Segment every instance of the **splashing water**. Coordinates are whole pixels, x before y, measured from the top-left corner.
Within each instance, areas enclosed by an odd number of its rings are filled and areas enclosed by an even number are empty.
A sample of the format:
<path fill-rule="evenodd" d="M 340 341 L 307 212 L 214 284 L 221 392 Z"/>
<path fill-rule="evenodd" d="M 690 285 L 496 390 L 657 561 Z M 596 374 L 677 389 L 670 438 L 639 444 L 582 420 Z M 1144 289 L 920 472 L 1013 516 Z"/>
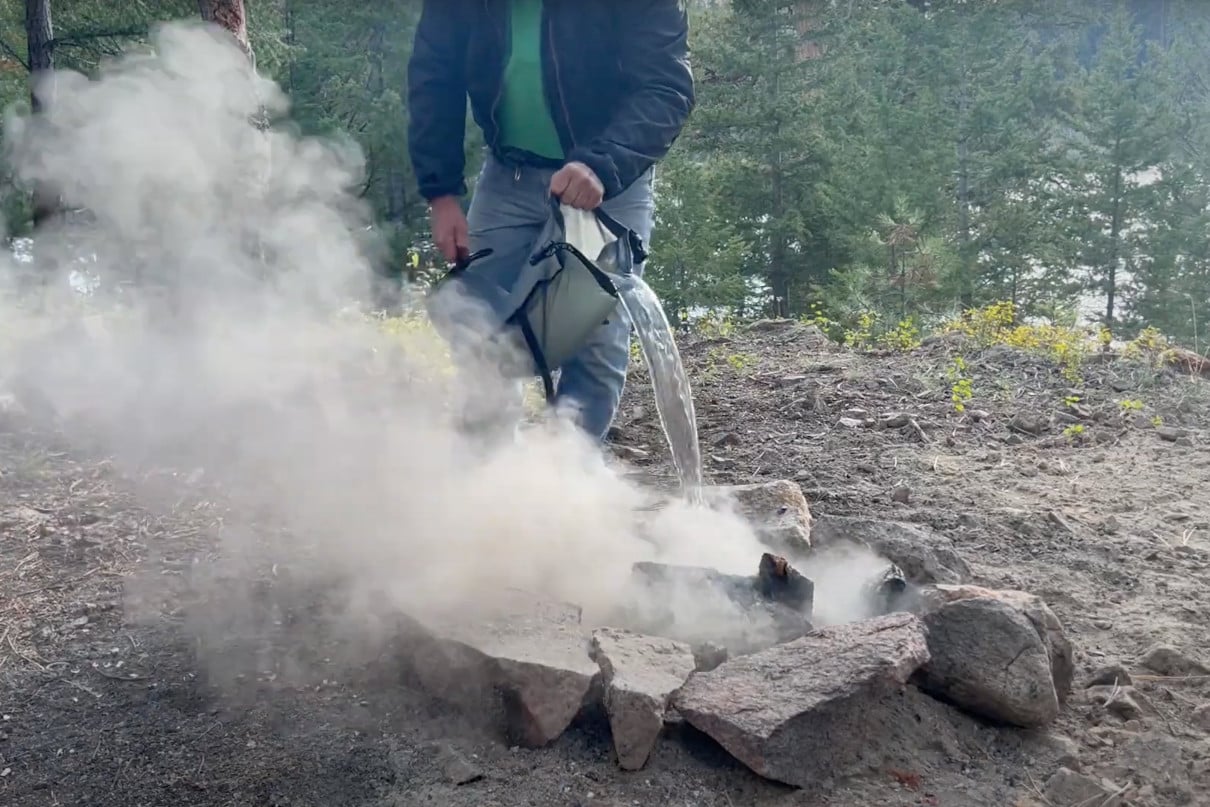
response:
<path fill-rule="evenodd" d="M 702 467 L 694 404 L 689 382 L 676 345 L 671 327 L 653 290 L 638 276 L 628 274 L 618 286 L 622 302 L 631 319 L 652 381 L 657 412 L 672 455 L 684 496 L 694 505 L 704 505 L 702 489 Z"/>

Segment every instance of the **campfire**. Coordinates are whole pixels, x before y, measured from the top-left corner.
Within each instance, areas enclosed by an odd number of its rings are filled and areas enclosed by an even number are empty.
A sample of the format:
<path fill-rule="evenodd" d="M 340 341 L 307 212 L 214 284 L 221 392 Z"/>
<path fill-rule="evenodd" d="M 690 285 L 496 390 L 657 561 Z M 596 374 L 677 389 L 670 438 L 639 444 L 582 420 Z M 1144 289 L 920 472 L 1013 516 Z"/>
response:
<path fill-rule="evenodd" d="M 1038 598 L 1025 592 L 988 590 L 967 584 L 971 573 L 945 538 L 913 525 L 829 516 L 812 523 L 804 502 L 799 509 L 814 545 L 795 559 L 770 551 L 755 559 L 752 575 L 725 574 L 715 569 L 648 562 L 635 563 L 622 606 L 606 625 L 584 625 L 580 607 L 509 591 L 487 620 L 416 626 L 424 637 L 412 659 L 418 681 L 433 693 L 474 709 L 495 708 L 513 742 L 537 748 L 556 740 L 588 707 L 599 706 L 607 713 L 618 765 L 629 770 L 643 767 L 667 726 L 684 722 L 707 735 L 760 776 L 798 786 L 874 766 L 893 768 L 910 749 L 930 745 L 939 731 L 974 731 L 981 723 L 1037 727 L 1053 721 L 1072 685 L 1072 650 L 1054 613 Z M 882 568 L 856 583 L 854 618 L 839 624 L 816 625 L 818 582 L 809 576 L 820 552 L 858 546 L 885 558 Z M 786 533 L 786 508 L 776 505 L 777 530 Z"/>

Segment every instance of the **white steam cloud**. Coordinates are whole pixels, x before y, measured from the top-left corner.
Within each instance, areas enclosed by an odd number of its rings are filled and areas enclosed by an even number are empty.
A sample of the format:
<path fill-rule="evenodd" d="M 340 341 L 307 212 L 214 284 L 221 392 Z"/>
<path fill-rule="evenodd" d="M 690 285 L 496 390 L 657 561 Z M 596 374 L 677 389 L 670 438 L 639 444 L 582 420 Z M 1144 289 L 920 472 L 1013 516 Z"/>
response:
<path fill-rule="evenodd" d="M 17 294 L 0 303 L 0 388 L 10 387 L 32 414 L 54 413 L 57 427 L 129 468 L 170 467 L 223 490 L 232 504 L 219 535 L 224 575 L 251 584 L 256 569 L 275 564 L 301 580 L 339 581 L 346 610 L 375 594 L 402 611 L 465 609 L 493 590 L 512 586 L 579 603 L 589 621 L 612 613 L 634 561 L 666 560 L 752 575 L 761 550 L 751 530 L 736 516 L 673 506 L 636 531 L 642 492 L 594 461 L 595 448 L 558 422 L 529 431 L 523 443 L 487 449 L 453 428 L 459 412 L 493 388 L 489 372 L 453 380 L 433 358 L 432 337 L 387 335 L 365 318 L 347 313 L 369 280 L 375 246 L 364 239 L 369 214 L 355 193 L 363 168 L 357 150 L 331 141 L 301 138 L 282 126 L 263 133 L 250 122 L 263 106 L 276 117 L 287 113 L 287 100 L 273 83 L 251 75 L 237 47 L 199 26 L 172 24 L 158 30 L 149 51 L 109 63 L 95 79 L 60 72 L 43 118 L 11 117 L 7 122 L 8 158 L 23 181 L 48 183 L 89 217 L 37 235 L 38 264 L 68 271 L 82 255 L 94 255 L 101 289 L 85 301 L 56 278 L 35 308 Z M 229 624 L 240 597 L 217 589 L 209 610 L 216 624 Z"/>

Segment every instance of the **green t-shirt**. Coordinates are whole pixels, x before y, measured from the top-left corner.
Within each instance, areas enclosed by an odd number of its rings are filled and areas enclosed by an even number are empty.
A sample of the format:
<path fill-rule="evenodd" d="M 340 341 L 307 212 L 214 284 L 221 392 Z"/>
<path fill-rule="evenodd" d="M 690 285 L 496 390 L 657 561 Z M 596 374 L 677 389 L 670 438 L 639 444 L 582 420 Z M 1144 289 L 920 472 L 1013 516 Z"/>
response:
<path fill-rule="evenodd" d="M 541 42 L 543 0 L 513 0 L 511 18 L 511 51 L 505 70 L 502 96 L 498 114 L 502 144 L 548 158 L 562 160 L 565 155 L 550 112 L 543 85 Z"/>

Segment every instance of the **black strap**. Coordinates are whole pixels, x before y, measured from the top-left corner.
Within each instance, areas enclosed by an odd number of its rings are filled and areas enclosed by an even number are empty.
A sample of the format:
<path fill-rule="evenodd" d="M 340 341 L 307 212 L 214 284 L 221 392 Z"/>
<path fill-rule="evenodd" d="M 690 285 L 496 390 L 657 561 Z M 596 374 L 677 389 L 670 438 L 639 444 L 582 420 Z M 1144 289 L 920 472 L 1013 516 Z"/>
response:
<path fill-rule="evenodd" d="M 602 208 L 598 206 L 593 212 L 599 222 L 617 239 L 627 241 L 635 265 L 642 265 L 649 256 L 642 239 L 638 234 L 626 227 Z M 548 199 L 554 219 L 560 230 L 566 231 L 565 221 L 561 208 L 562 203 L 557 197 L 551 194 Z M 530 261 L 536 264 L 538 259 Z"/>
<path fill-rule="evenodd" d="M 483 258 L 490 256 L 495 251 L 491 248 L 486 248 L 460 258 L 454 263 L 448 273 L 449 276 L 455 276 L 465 271 L 473 263 Z"/>
<path fill-rule="evenodd" d="M 534 361 L 535 366 L 541 378 L 547 403 L 552 406 L 555 401 L 555 392 L 553 376 L 530 323 L 524 313 L 518 312 L 515 316 L 516 321 Z"/>

